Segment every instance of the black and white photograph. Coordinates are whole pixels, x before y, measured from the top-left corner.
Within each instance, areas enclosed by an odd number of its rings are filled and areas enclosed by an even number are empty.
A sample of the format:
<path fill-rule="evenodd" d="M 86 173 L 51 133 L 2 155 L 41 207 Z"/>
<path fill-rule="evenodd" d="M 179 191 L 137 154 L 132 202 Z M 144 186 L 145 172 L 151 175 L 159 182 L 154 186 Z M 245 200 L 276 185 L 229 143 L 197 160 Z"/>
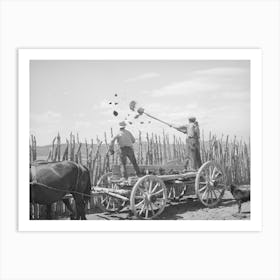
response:
<path fill-rule="evenodd" d="M 171 280 L 238 280 L 279 280 L 280 238 L 279 200 L 280 134 L 280 97 L 279 93 L 280 51 L 280 2 L 276 0 L 179 0 L 134 1 L 118 0 L 63 0 L 58 1 L 2 0 L 0 4 L 0 148 L 0 279 L 7 280 L 112 280 Z"/>
<path fill-rule="evenodd" d="M 159 220 L 163 221 L 174 220 L 246 220 L 250 221 L 251 215 L 250 195 L 251 191 L 251 63 L 251 59 L 175 59 L 85 59 L 81 60 L 51 59 L 29 59 L 30 97 L 29 164 L 29 220 L 103 220 L 112 221 Z"/>

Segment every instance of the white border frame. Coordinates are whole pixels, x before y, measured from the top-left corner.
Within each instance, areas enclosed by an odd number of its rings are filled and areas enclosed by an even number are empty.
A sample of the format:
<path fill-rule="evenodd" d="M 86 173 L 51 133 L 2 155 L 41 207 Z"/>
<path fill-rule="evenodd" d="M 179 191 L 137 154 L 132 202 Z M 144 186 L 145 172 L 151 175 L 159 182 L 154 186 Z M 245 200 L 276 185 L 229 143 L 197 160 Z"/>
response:
<path fill-rule="evenodd" d="M 18 118 L 19 126 L 19 139 L 18 143 L 19 159 L 18 165 L 19 175 L 19 180 L 18 193 L 19 197 L 18 214 L 18 230 L 21 231 L 261 231 L 262 227 L 262 201 L 261 197 L 262 191 L 262 161 L 261 157 L 262 145 L 262 131 L 261 127 L 262 121 L 262 93 L 261 50 L 259 49 L 18 49 L 18 82 L 19 110 Z M 30 60 L 37 60 L 47 60 L 145 60 L 250 60 L 251 70 L 251 182 L 252 187 L 251 190 L 251 220 L 203 220 L 163 221 L 159 220 L 155 221 L 141 221 L 137 220 L 129 221 L 114 221 L 92 220 L 88 221 L 58 220 L 51 221 L 39 220 L 29 220 L 29 151 L 27 147 L 29 147 L 29 70 Z"/>

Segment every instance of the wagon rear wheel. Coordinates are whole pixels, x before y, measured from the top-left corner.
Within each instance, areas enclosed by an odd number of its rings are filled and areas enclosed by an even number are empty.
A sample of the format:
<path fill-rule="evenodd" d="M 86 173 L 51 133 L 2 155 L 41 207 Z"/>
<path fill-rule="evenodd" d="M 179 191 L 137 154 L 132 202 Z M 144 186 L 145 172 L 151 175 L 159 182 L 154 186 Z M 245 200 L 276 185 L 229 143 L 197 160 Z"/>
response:
<path fill-rule="evenodd" d="M 153 219 L 157 217 L 161 214 L 165 207 L 167 199 L 167 195 L 166 188 L 164 183 L 161 179 L 156 176 L 152 175 L 146 175 L 138 180 L 134 186 L 131 195 L 130 199 L 131 209 L 135 216 L 141 219 Z"/>
<path fill-rule="evenodd" d="M 110 195 L 103 194 L 105 195 L 100 195 L 98 198 L 98 206 L 102 211 L 107 212 L 117 212 L 121 210 L 124 206 L 125 202 L 123 200 L 109 196 Z M 119 188 L 118 184 L 113 181 L 112 178 L 112 171 L 101 176 L 97 183 L 97 186 L 100 187 L 106 188 L 119 189 Z"/>
<path fill-rule="evenodd" d="M 212 161 L 208 161 L 201 166 L 196 176 L 195 186 L 196 194 L 199 199 L 205 206 L 209 207 L 213 207 L 217 205 L 221 200 L 224 194 L 226 185 L 226 178 L 225 173 L 221 166 L 216 163 Z"/>

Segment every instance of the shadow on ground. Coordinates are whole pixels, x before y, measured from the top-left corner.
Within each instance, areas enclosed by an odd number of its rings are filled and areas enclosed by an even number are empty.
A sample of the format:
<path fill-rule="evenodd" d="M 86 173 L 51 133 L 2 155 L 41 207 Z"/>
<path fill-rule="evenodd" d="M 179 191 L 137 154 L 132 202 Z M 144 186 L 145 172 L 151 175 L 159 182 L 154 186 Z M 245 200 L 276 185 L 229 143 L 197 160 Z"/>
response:
<path fill-rule="evenodd" d="M 195 198 L 187 198 L 177 202 L 169 202 L 167 206 L 159 218 L 161 220 L 174 220 L 183 219 L 186 217 L 179 215 L 191 212 L 196 212 L 203 209 L 207 210 L 208 211 L 204 214 L 207 215 L 207 212 L 212 210 L 215 208 L 209 208 L 205 206 L 201 203 L 199 199 Z M 231 207 L 236 204 L 235 200 L 231 199 L 223 199 L 220 204 L 215 207 L 218 208 L 222 208 Z M 205 219 L 207 219 L 206 216 Z"/>
<path fill-rule="evenodd" d="M 244 204 L 244 212 L 238 214 L 236 202 L 231 198 L 224 198 L 217 206 L 213 208 L 209 208 L 203 205 L 200 200 L 196 198 L 185 197 L 179 201 L 169 201 L 167 204 L 165 209 L 161 215 L 156 220 L 215 220 L 238 219 L 250 219 L 250 203 Z M 123 209 L 123 210 L 118 213 L 95 213 L 96 218 L 100 219 L 111 220 L 132 220 L 136 219 L 132 214 L 128 206 Z"/>

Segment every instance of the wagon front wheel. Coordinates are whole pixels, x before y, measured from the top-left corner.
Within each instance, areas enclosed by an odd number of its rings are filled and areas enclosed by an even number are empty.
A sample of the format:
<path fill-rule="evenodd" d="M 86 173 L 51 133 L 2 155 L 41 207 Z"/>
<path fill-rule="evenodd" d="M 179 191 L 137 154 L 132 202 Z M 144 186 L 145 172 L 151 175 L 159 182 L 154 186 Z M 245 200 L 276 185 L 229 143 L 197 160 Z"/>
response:
<path fill-rule="evenodd" d="M 208 161 L 201 166 L 196 176 L 195 186 L 196 194 L 199 199 L 205 206 L 209 207 L 213 207 L 217 205 L 221 200 L 224 194 L 226 186 L 226 178 L 224 170 L 217 163 L 212 161 Z"/>
<path fill-rule="evenodd" d="M 106 194 L 104 194 L 99 196 L 98 201 L 97 203 L 99 208 L 104 212 L 117 212 L 121 210 L 124 206 L 124 202 L 121 199 L 112 197 Z M 108 172 L 101 176 L 97 183 L 97 186 L 100 187 L 106 188 L 119 189 L 119 188 L 118 184 L 113 181 L 112 178 L 112 172 Z"/>
<path fill-rule="evenodd" d="M 130 201 L 131 209 L 135 216 L 141 219 L 153 219 L 157 217 L 161 214 L 165 207 L 167 199 L 167 194 L 165 185 L 163 181 L 159 178 L 153 175 L 146 175 L 138 180 L 134 186 L 131 194 Z"/>

